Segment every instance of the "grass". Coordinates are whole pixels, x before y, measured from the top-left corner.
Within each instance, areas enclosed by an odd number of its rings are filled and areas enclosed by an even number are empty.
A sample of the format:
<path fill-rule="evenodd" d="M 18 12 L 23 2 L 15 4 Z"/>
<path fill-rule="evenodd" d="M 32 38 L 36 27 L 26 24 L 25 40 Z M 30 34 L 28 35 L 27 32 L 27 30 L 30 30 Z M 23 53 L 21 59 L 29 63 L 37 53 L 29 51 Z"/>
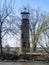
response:
<path fill-rule="evenodd" d="M 45 52 L 28 52 L 25 54 L 32 55 L 37 55 L 37 58 L 36 56 L 35 60 L 43 60 L 41 61 L 46 60 L 48 59 L 45 59 L 44 55 L 48 54 Z M 18 55 L 18 56 L 24 53 L 20 52 L 12 51 L 3 51 L 3 53 L 7 54 L 11 54 Z M 40 56 L 38 56 L 38 55 L 39 55 Z"/>
<path fill-rule="evenodd" d="M 44 55 L 48 53 L 45 52 L 28 52 L 26 53 L 24 54 L 32 55 Z M 13 51 L 3 51 L 3 53 L 7 54 L 5 53 L 9 54 L 13 54 L 20 55 L 25 53 L 19 52 Z"/>
<path fill-rule="evenodd" d="M 33 55 L 44 55 L 48 53 L 45 52 L 28 52 L 24 54 Z M 19 55 L 23 54 L 25 53 L 20 52 L 16 53 Z"/>
<path fill-rule="evenodd" d="M 46 52 L 29 52 L 25 54 L 33 54 L 38 55 L 41 54 L 39 55 L 48 54 Z"/>
<path fill-rule="evenodd" d="M 3 51 L 3 53 L 8 54 L 17 54 L 17 52 L 15 51 Z"/>

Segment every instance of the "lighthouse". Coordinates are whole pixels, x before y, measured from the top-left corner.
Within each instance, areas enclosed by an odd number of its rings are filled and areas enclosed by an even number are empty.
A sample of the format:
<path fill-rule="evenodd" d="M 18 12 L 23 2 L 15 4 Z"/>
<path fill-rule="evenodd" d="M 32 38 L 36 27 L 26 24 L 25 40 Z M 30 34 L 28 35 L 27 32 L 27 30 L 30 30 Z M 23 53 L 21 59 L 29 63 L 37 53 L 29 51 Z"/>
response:
<path fill-rule="evenodd" d="M 29 11 L 25 8 L 24 9 L 21 13 L 21 18 L 22 16 L 21 23 L 21 51 L 24 52 L 29 52 L 30 51 L 30 47 L 29 36 L 29 15 L 30 15 Z"/>

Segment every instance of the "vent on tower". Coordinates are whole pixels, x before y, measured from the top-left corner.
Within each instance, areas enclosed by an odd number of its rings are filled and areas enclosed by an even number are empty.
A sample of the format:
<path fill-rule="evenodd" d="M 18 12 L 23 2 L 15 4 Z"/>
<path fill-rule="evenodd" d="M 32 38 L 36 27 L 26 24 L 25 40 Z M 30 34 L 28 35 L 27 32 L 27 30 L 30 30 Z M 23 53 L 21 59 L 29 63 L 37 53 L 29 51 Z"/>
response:
<path fill-rule="evenodd" d="M 21 11 L 22 19 L 29 19 L 29 12 L 27 8 L 24 8 L 22 13 Z"/>

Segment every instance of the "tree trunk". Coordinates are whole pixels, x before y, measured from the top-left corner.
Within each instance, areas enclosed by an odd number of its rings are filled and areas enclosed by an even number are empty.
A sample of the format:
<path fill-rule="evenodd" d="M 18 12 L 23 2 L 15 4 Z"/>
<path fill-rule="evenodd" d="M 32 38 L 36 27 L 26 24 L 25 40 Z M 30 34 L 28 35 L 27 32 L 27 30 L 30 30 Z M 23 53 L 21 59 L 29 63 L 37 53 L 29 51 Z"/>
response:
<path fill-rule="evenodd" d="M 2 53 L 3 55 L 2 50 L 2 43 L 1 32 L 0 33 L 0 51 L 1 57 L 2 59 Z"/>
<path fill-rule="evenodd" d="M 2 59 L 2 39 L 1 35 L 2 31 L 1 32 L 2 29 L 1 20 L 0 18 L 0 55 Z"/>

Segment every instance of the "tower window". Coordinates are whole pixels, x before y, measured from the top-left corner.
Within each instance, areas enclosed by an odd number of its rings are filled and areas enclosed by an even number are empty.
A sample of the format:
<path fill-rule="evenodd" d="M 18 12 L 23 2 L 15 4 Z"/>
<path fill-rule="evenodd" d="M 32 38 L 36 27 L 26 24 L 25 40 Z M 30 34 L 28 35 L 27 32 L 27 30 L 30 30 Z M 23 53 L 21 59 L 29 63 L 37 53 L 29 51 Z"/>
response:
<path fill-rule="evenodd" d="M 26 47 L 26 43 L 24 41 L 23 43 L 23 47 Z"/>
<path fill-rule="evenodd" d="M 25 34 L 23 32 L 22 34 L 22 38 L 24 39 L 25 38 Z"/>

